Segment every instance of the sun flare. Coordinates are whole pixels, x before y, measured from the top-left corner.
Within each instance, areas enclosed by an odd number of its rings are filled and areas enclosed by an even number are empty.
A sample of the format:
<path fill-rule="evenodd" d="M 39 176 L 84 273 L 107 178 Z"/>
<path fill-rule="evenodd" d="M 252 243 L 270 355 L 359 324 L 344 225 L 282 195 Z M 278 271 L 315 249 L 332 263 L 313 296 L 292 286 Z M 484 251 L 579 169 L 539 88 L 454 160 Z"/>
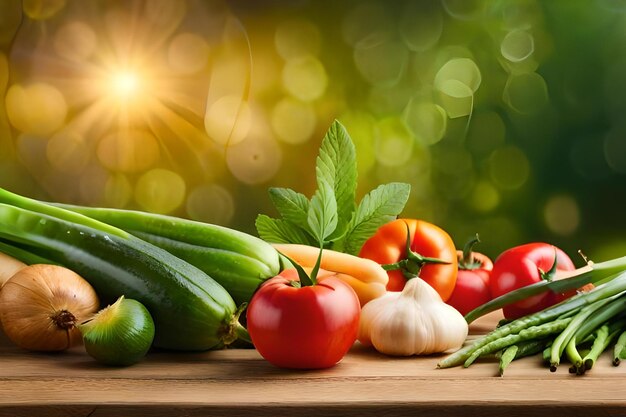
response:
<path fill-rule="evenodd" d="M 139 76 L 137 73 L 129 71 L 120 71 L 113 74 L 110 81 L 111 90 L 118 96 L 124 98 L 129 98 L 136 95 L 141 90 L 141 81 Z"/>

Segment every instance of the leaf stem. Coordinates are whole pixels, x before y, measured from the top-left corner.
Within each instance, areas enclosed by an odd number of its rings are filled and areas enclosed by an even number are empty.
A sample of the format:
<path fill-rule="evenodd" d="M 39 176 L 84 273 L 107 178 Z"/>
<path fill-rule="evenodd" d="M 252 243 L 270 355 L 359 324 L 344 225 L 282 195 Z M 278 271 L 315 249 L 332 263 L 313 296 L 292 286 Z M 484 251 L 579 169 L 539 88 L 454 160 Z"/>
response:
<path fill-rule="evenodd" d="M 411 238 L 410 229 L 407 223 L 405 223 L 407 234 L 406 244 L 405 246 L 406 258 L 394 263 L 384 264 L 381 267 L 387 271 L 399 270 L 403 273 L 404 277 L 408 280 L 419 276 L 422 267 L 427 264 L 450 264 L 450 262 L 438 258 L 421 256 L 421 254 L 414 252 L 411 248 Z"/>

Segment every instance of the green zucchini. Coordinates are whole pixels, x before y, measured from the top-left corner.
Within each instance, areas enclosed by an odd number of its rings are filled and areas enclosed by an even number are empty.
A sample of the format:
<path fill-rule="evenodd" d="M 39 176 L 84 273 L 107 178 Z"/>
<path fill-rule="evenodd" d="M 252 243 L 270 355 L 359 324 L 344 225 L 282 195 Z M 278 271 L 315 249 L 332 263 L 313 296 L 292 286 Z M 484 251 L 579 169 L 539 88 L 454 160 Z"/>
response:
<path fill-rule="evenodd" d="M 245 233 L 224 227 L 175 217 L 129 210 L 87 207 L 67 205 L 57 205 L 122 229 L 169 252 L 199 268 L 218 282 L 231 294 L 237 305 L 250 301 L 253 294 L 262 282 L 278 274 L 281 268 L 278 252 L 269 244 L 258 238 Z"/>
<path fill-rule="evenodd" d="M 28 265 L 39 264 L 57 264 L 50 260 L 36 255 L 30 251 L 20 247 L 12 242 L 8 242 L 0 238 L 0 252 L 10 256 Z"/>
<path fill-rule="evenodd" d="M 224 288 L 201 270 L 166 251 L 121 230 L 73 212 L 13 194 L 0 188 L 0 237 L 19 247 L 27 249 L 34 254 L 70 268 L 85 278 L 97 291 L 103 302 L 112 302 L 122 295 L 135 299 L 145 305 L 153 317 L 156 329 L 154 345 L 162 348 L 178 350 L 204 350 L 222 347 L 233 342 L 238 336 L 247 339 L 247 333 L 238 321 L 238 311 L 232 298 Z"/>

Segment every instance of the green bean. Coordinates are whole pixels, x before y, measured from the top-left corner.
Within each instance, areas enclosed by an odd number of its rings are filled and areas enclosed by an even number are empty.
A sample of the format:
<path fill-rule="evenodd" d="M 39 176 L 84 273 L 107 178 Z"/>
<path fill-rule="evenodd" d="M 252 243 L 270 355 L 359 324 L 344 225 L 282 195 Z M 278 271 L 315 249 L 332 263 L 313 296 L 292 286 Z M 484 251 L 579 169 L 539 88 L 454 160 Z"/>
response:
<path fill-rule="evenodd" d="M 498 325 L 497 323 L 496 328 L 499 328 L 513 321 L 514 320 L 504 318 L 500 320 L 499 319 Z"/>
<path fill-rule="evenodd" d="M 622 360 L 626 359 L 626 329 L 620 334 L 615 346 L 614 347 L 614 352 L 613 357 L 614 355 L 613 364 L 614 366 L 618 366 Z"/>
<path fill-rule="evenodd" d="M 585 356 L 590 350 L 587 346 L 581 349 L 579 348 L 595 340 L 595 333 L 588 334 L 579 344 L 577 340 L 575 344 L 575 349 L 577 353 L 581 358 Z M 551 354 L 551 345 L 544 349 L 543 354 L 543 359 L 545 363 L 550 364 Z M 572 361 L 572 356 L 577 355 L 571 350 L 568 356 L 568 360 Z M 569 370 L 570 373 L 576 373 L 577 371 L 576 367 L 573 365 Z M 568 346 L 565 350 L 567 354 L 568 347 L 572 349 L 568 342 Z M 572 341 L 570 339 L 570 344 Z"/>
<path fill-rule="evenodd" d="M 510 346 L 502 351 L 500 353 L 499 360 L 500 358 L 499 372 L 500 376 L 503 376 L 504 371 L 511 361 L 528 356 L 533 355 L 543 350 L 546 344 L 550 343 L 550 339 L 543 339 L 523 341 L 517 344 Z"/>
<path fill-rule="evenodd" d="M 543 361 L 549 364 L 550 360 L 551 350 L 551 346 L 553 342 L 553 340 L 550 340 L 546 345 L 544 349 L 543 350 L 542 355 Z"/>
<path fill-rule="evenodd" d="M 593 332 L 606 322 L 612 319 L 615 320 L 619 317 L 626 308 L 626 294 L 621 296 L 615 297 L 611 303 L 604 307 L 600 312 L 584 322 L 576 331 L 574 335 L 577 345 L 583 343 L 578 341 L 587 339 L 590 335 L 595 339 L 596 335 Z"/>
<path fill-rule="evenodd" d="M 609 328 L 608 324 L 605 324 L 596 331 L 596 338 L 592 346 L 591 350 L 583 359 L 583 372 L 592 368 L 600 354 L 604 351 L 609 344 L 613 337 L 615 337 L 616 332 L 609 334 Z"/>
<path fill-rule="evenodd" d="M 541 338 L 543 339 L 529 340 L 518 344 L 519 348 L 515 357 L 515 360 L 520 358 L 533 355 L 542 351 L 546 344 L 551 343 L 551 339 L 547 338 Z"/>
<path fill-rule="evenodd" d="M 541 339 L 551 334 L 558 333 L 567 327 L 572 318 L 565 318 L 550 322 L 537 326 L 533 326 L 522 330 L 517 334 L 511 334 L 497 339 L 475 350 L 465 362 L 463 367 L 468 367 L 479 357 L 486 354 L 494 352 L 522 341 Z"/>
<path fill-rule="evenodd" d="M 555 372 L 560 362 L 560 358 L 569 342 L 576 333 L 582 339 L 587 335 L 580 329 L 589 329 L 590 333 L 598 325 L 597 321 L 601 319 L 600 323 L 606 320 L 603 315 L 608 310 L 611 314 L 615 309 L 614 316 L 620 312 L 615 308 L 608 308 L 593 318 L 589 319 L 595 312 L 616 300 L 620 300 L 614 306 L 622 309 L 626 299 L 626 297 L 619 298 L 622 294 L 620 294 L 601 299 L 583 308 L 577 315 L 573 317 L 569 324 L 555 340 L 551 348 L 550 371 Z"/>
<path fill-rule="evenodd" d="M 566 356 L 572 364 L 572 366 L 570 369 L 570 373 L 575 373 L 579 374 L 584 371 L 583 364 L 583 359 L 576 347 L 576 340 L 573 336 L 568 343 L 565 349 Z"/>
<path fill-rule="evenodd" d="M 501 356 L 499 366 L 499 375 L 502 376 L 504 375 L 504 370 L 515 358 L 519 349 L 517 345 L 511 345 L 504 350 Z"/>
<path fill-rule="evenodd" d="M 478 339 L 472 344 L 462 348 L 440 361 L 437 367 L 442 368 L 457 366 L 464 363 L 476 350 L 493 341 L 511 334 L 519 333 L 522 330 L 529 327 L 539 325 L 556 319 L 562 315 L 582 308 L 598 301 L 622 292 L 626 290 L 626 271 L 611 281 L 597 287 L 586 293 L 578 294 L 563 302 L 542 311 L 520 318 L 497 329 Z"/>
<path fill-rule="evenodd" d="M 583 344 L 591 342 L 592 344 L 595 339 L 595 335 L 592 333 L 590 333 L 579 342 L 578 345 L 583 345 Z"/>

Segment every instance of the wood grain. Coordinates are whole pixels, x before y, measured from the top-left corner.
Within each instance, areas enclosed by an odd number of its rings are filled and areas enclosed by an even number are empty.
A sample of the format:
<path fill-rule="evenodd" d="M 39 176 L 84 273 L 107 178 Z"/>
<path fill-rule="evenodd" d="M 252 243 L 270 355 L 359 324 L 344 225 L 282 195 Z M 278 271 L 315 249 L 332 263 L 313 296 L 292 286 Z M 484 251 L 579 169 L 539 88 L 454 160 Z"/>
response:
<path fill-rule="evenodd" d="M 530 416 L 548 412 L 573 416 L 626 416 L 626 367 L 612 367 L 609 355 L 602 356 L 592 371 L 581 377 L 570 375 L 565 364 L 554 374 L 541 365 L 539 357 L 526 358 L 513 363 L 503 378 L 496 376 L 498 363 L 484 361 L 467 368 L 435 369 L 440 356 L 403 358 L 390 358 L 357 344 L 340 364 L 330 369 L 315 371 L 289 371 L 276 368 L 266 362 L 253 350 L 229 350 L 188 354 L 153 352 L 141 363 L 127 368 L 110 368 L 99 366 L 79 348 L 60 354 L 38 354 L 21 351 L 0 336 L 0 416 L 192 416 L 215 415 L 245 416 L 310 415 L 369 415 L 386 416 L 422 413 L 440 416 L 494 416 L 511 415 Z M 499 316 L 491 314 L 471 328 L 474 336 L 493 328 Z"/>

